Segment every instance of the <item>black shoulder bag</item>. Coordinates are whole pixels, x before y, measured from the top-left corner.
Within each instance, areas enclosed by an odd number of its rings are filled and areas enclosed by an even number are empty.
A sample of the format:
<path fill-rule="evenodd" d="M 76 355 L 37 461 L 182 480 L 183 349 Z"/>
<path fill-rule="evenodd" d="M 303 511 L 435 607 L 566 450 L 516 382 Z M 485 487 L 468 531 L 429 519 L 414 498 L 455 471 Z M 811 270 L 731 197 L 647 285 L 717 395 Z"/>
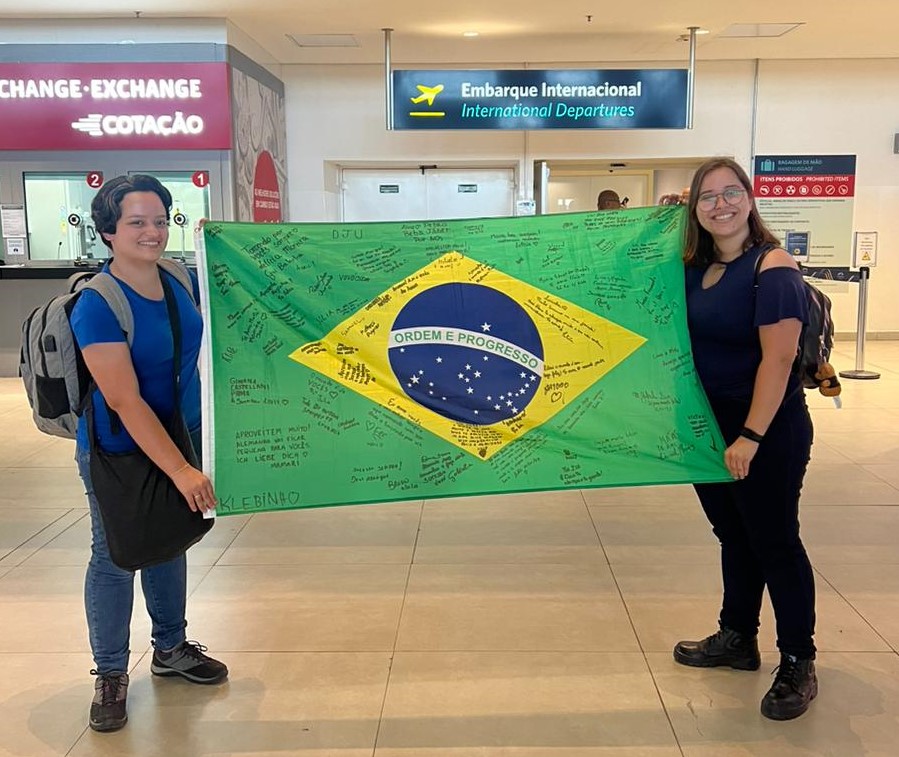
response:
<path fill-rule="evenodd" d="M 94 415 L 90 390 L 86 412 L 90 449 L 90 473 L 95 495 L 99 506 L 111 559 L 119 567 L 132 571 L 168 561 L 180 555 L 200 540 L 213 525 L 213 519 L 205 519 L 201 512 L 192 512 L 183 496 L 171 480 L 140 448 L 127 453 L 109 453 L 102 450 L 96 442 Z M 197 458 L 180 406 L 181 346 L 181 325 L 175 296 L 168 282 L 161 276 L 173 339 L 173 365 L 174 413 L 167 422 L 160 419 L 169 436 L 192 466 L 197 466 Z"/>

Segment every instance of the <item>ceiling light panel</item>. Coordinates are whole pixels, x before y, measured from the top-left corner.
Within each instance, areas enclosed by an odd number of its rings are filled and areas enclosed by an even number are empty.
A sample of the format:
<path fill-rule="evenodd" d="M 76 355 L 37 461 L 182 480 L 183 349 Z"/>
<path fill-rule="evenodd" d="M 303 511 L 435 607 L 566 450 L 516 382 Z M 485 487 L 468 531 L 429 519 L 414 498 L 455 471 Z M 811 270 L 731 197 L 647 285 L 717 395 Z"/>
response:
<path fill-rule="evenodd" d="M 743 23 L 730 25 L 719 34 L 718 37 L 743 38 L 771 38 L 780 37 L 804 25 L 804 22 L 795 22 L 791 23 L 765 23 L 753 24 Z"/>
<path fill-rule="evenodd" d="M 355 36 L 351 34 L 287 34 L 286 36 L 299 47 L 304 48 L 338 48 L 359 47 L 359 43 Z"/>

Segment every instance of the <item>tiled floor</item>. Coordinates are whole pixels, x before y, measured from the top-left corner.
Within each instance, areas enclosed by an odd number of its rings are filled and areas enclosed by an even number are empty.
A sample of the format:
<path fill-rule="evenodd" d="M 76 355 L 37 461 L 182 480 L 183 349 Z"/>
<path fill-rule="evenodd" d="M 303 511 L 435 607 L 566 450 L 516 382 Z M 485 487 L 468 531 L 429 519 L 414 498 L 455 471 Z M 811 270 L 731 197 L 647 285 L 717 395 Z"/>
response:
<path fill-rule="evenodd" d="M 776 724 L 761 718 L 757 706 L 776 664 L 770 609 L 763 614 L 763 669 L 755 674 L 675 666 L 670 653 L 673 642 L 713 631 L 720 593 L 716 546 L 689 487 L 606 490 L 398 504 L 224 518 L 190 556 L 189 636 L 203 641 L 232 668 L 229 684 L 207 688 L 149 676 L 147 616 L 138 598 L 132 632 L 131 723 L 121 732 L 99 736 L 85 727 L 92 682 L 81 595 L 89 538 L 85 503 L 72 461 L 72 444 L 35 432 L 17 379 L 0 379 L 0 755 L 162 757 L 285 755 L 352 757 L 568 757 L 857 756 L 899 753 L 899 342 L 871 342 L 866 366 L 883 371 L 879 382 L 846 382 L 841 412 L 817 394 L 810 397 L 818 434 L 803 502 L 803 531 L 817 572 L 820 697 L 807 715 L 794 722 Z M 843 368 L 854 365 L 853 344 L 839 343 L 835 362 Z"/>

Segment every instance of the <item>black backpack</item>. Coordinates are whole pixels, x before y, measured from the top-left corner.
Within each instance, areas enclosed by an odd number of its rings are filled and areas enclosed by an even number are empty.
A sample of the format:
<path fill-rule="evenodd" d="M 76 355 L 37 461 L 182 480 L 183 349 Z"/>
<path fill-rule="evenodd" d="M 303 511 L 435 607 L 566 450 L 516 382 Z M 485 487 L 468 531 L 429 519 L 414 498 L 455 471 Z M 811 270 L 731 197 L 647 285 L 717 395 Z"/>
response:
<path fill-rule="evenodd" d="M 793 371 L 800 379 L 804 388 L 817 388 L 824 396 L 837 397 L 841 391 L 841 386 L 835 371 L 829 362 L 833 344 L 834 326 L 831 314 L 831 299 L 807 280 L 803 279 L 808 308 L 808 323 L 803 325 L 800 336 L 796 358 L 793 365 Z M 754 281 L 754 293 L 757 288 L 761 263 L 773 247 L 761 252 L 756 263 Z"/>

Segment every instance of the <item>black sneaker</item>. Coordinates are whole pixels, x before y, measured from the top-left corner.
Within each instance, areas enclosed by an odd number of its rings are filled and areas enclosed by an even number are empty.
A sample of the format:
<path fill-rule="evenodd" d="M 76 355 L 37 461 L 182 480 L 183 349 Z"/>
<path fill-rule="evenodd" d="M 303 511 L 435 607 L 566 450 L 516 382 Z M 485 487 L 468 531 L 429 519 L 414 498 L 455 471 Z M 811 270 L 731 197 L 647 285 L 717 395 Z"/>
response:
<path fill-rule="evenodd" d="M 224 664 L 206 655 L 207 647 L 195 641 L 185 641 L 169 651 L 154 650 L 151 666 L 151 671 L 154 675 L 163 676 L 180 676 L 194 683 L 203 684 L 214 684 L 224 681 L 228 675 L 228 669 Z"/>
<path fill-rule="evenodd" d="M 775 677 L 774 683 L 761 701 L 761 713 L 767 718 L 780 721 L 793 719 L 805 713 L 818 692 L 818 686 L 814 661 L 810 659 L 800 659 L 794 656 L 781 654 L 781 663 L 774 671 Z"/>
<path fill-rule="evenodd" d="M 119 730 L 127 723 L 126 700 L 129 677 L 126 672 L 113 672 L 106 674 L 101 674 L 91 669 L 90 674 L 96 676 L 94 697 L 90 709 L 89 725 L 94 730 L 100 732 L 107 732 Z"/>
<path fill-rule="evenodd" d="M 731 629 L 721 628 L 718 632 L 700 641 L 681 641 L 674 647 L 674 659 L 680 664 L 696 667 L 709 667 L 726 666 L 741 670 L 757 670 L 760 666 L 761 660 L 756 636 L 749 637 Z"/>

